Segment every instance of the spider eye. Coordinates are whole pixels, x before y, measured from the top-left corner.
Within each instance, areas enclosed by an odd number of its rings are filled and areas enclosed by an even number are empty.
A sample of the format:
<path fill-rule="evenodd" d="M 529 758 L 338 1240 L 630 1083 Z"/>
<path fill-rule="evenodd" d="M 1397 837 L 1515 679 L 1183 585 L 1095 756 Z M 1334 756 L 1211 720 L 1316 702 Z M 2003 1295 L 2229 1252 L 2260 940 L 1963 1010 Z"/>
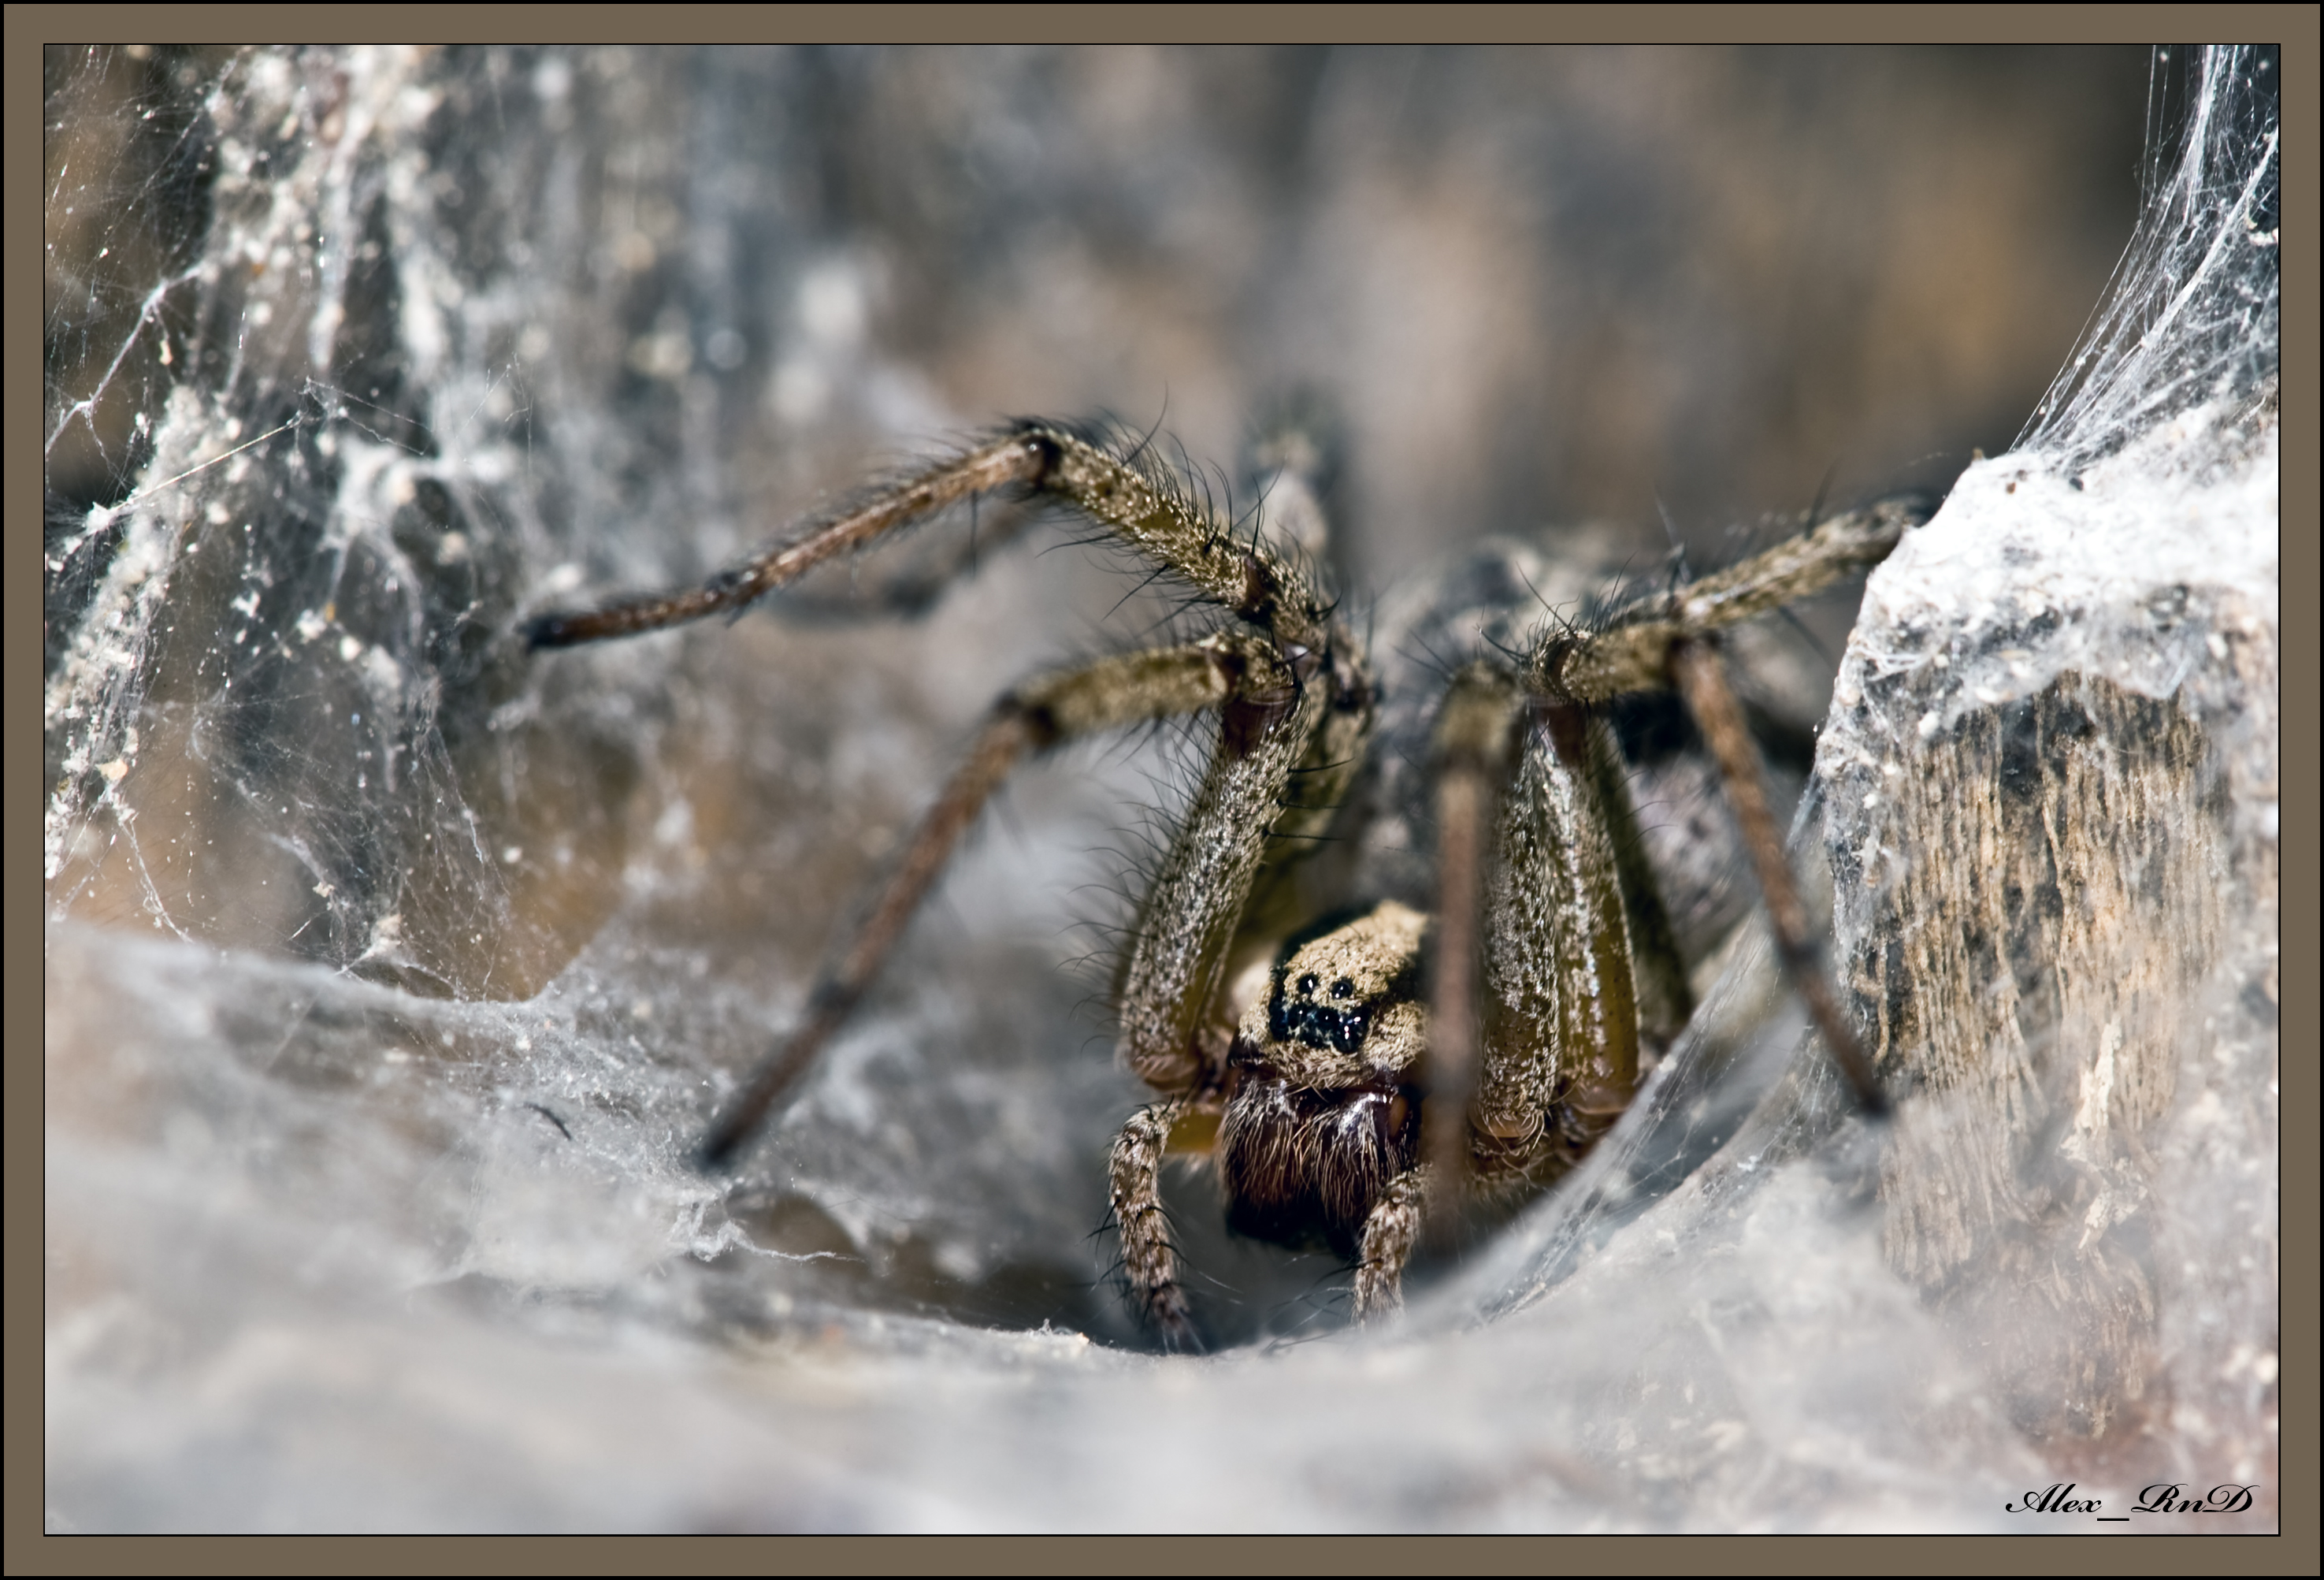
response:
<path fill-rule="evenodd" d="M 1351 979 L 1343 977 L 1334 982 L 1332 992 L 1333 997 L 1343 1000 L 1351 998 L 1354 995 L 1355 988 Z"/>
<path fill-rule="evenodd" d="M 1312 995 L 1319 983 L 1319 977 L 1311 973 L 1301 975 L 1297 984 L 1297 992 L 1303 995 Z"/>

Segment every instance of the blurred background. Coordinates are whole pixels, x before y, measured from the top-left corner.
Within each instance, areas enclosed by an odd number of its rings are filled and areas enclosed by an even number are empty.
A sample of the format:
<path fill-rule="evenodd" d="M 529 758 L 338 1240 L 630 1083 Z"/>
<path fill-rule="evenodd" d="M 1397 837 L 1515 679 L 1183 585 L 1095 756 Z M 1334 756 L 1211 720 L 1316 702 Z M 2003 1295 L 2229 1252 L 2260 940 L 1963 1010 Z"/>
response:
<path fill-rule="evenodd" d="M 1951 482 L 1974 451 L 2008 448 L 2098 303 L 2135 219 L 2149 58 L 2143 49 L 476 50 L 215 52 L 60 49 L 48 57 L 47 590 L 51 1201 L 51 1306 L 68 1460 L 92 1509 L 171 1479 L 95 1428 L 106 1409 L 199 1396 L 195 1362 L 122 1378 L 111 1355 L 224 1354 L 263 1293 L 278 1321 L 324 1336 L 423 1289 L 429 1321 L 641 1326 L 751 1342 L 872 1308 L 1140 1343 L 1109 1281 L 1102 1159 L 1139 1088 L 1106 1061 L 1105 952 L 1139 860 L 1185 781 L 1181 739 L 1070 753 L 1013 787 L 799 1101 L 732 1188 L 694 1177 L 683 1151 L 711 1107 L 794 1018 L 825 940 L 998 692 L 1040 664 L 1135 639 L 1167 614 L 1101 556 L 997 546 L 917 621 L 866 599 L 961 530 L 830 573 L 737 624 L 532 660 L 509 636 L 529 612 L 708 575 L 868 478 L 1013 415 L 1114 416 L 1242 498 L 1252 438 L 1286 409 L 1331 413 L 1333 573 L 1359 613 L 1472 540 L 1591 527 L 1654 566 L 1677 540 L 1698 569 L 1730 559 L 1809 505 Z M 1226 1243 L 1189 1194 L 1213 1332 L 1250 1339 L 1338 1320 L 1333 1267 Z M 280 1400 L 211 1381 L 250 1424 L 244 1480 L 263 1483 Z M 362 1511 L 354 1473 L 300 1511 Z M 241 1202 L 189 1225 L 177 1202 Z"/>
<path fill-rule="evenodd" d="M 1683 543 L 1697 569 L 1728 562 L 1812 505 L 1950 482 L 1975 449 L 2006 449 L 2090 315 L 2135 216 L 2146 59 L 2139 50 L 491 50 L 350 55 L 53 51 L 49 60 L 48 580 L 51 879 L 61 915 L 150 924 L 343 966 L 406 964 L 423 990 L 527 997 L 617 903 L 631 824 L 721 859 L 693 876 L 692 930 L 810 951 L 860 874 L 798 829 L 805 803 L 853 824 L 839 846 L 881 845 L 944 752 L 820 779 L 846 710 L 944 735 L 1031 666 L 1135 638 L 1160 617 L 1102 570 L 1019 566 L 909 633 L 849 592 L 904 572 L 843 567 L 786 602 L 792 616 L 852 613 L 846 634 L 795 643 L 758 618 L 727 657 L 706 633 L 527 664 L 504 639 L 522 612 L 709 575 L 870 477 L 1013 415 L 1112 416 L 1234 498 L 1253 437 L 1288 409 L 1325 414 L 1335 578 L 1355 612 L 1489 532 L 1545 545 L 1584 525 L 1644 573 Z M 97 795 L 141 801 L 162 782 L 200 828 L 163 862 L 104 863 L 83 815 Z M 805 775 L 750 771 L 743 738 L 770 763 L 796 716 Z M 1810 620 L 1833 654 L 1853 610 L 1845 591 Z M 174 753 L 195 768 L 109 779 Z M 337 827 L 285 832 L 301 805 Z M 775 889 L 798 898 L 788 921 L 766 921 Z"/>
<path fill-rule="evenodd" d="M 2146 52 L 2116 49 L 740 51 L 449 51 L 414 69 L 438 101 L 425 119 L 427 207 L 469 243 L 456 267 L 477 282 L 520 274 L 539 287 L 537 334 L 492 349 L 530 387 L 590 373 L 617 406 L 632 488 L 682 471 L 695 555 L 715 559 L 754 542 L 824 487 L 856 480 L 865 451 L 894 451 L 1013 413 L 1110 413 L 1174 434 L 1194 457 L 1230 466 L 1267 402 L 1305 387 L 1328 394 L 1346 421 L 1343 528 L 1360 581 L 1382 586 L 1464 537 L 1603 517 L 1700 534 L 1816 496 L 1949 480 L 1975 446 L 1995 454 L 2013 439 L 2094 306 L 2135 215 Z M 247 58 L 119 50 L 51 54 L 48 264 L 51 533 L 77 531 L 86 507 L 123 498 L 143 462 L 138 419 L 189 369 L 129 332 L 156 288 L 200 257 L 217 204 L 209 92 Z M 197 291 L 174 289 L 161 310 L 180 337 L 194 330 Z M 561 418 L 533 388 L 535 443 Z"/>

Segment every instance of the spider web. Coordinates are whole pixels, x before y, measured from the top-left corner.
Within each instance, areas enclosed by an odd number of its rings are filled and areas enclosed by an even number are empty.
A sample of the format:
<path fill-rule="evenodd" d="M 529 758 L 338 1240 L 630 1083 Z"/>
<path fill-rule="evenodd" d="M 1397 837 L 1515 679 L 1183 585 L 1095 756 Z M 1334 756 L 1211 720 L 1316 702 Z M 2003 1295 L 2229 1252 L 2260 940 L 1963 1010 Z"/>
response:
<path fill-rule="evenodd" d="M 475 944 L 511 934 L 509 820 L 491 792 L 524 750 L 509 727 L 542 704 L 491 650 L 523 577 L 558 554 L 566 514 L 521 481 L 541 450 L 575 443 L 621 474 L 639 441 L 607 414 L 535 444 L 523 348 L 537 282 L 462 271 L 461 249 L 509 244 L 430 225 L 446 208 L 501 195 L 458 190 L 429 159 L 425 128 L 441 94 L 411 79 L 411 60 L 391 53 L 337 60 L 253 53 L 211 67 L 186 59 L 151 94 L 186 124 L 170 167 L 200 191 L 173 207 L 202 212 L 213 241 L 152 292 L 93 390 L 51 389 L 50 449 L 91 436 L 106 470 L 83 520 L 51 522 L 51 631 L 72 633 L 56 645 L 46 699 L 54 785 L 44 847 L 54 915 L 143 909 L 154 929 L 370 969 L 433 993 L 507 991 L 512 956 L 473 958 Z M 126 377 L 183 370 L 136 420 L 134 444 L 106 446 L 97 421 Z M 97 94 L 115 65 L 92 55 L 57 98 Z M 60 160 L 57 180 L 103 204 L 106 180 Z M 134 774 L 179 781 L 143 818 Z M 115 135 L 123 165 L 138 158 L 146 109 Z M 166 224 L 171 205 L 130 202 L 125 223 Z"/>
<path fill-rule="evenodd" d="M 480 846 L 446 810 L 446 775 L 418 647 L 429 576 L 392 532 L 400 460 L 421 451 L 411 426 L 377 380 L 352 400 L 333 382 L 339 291 L 330 289 L 358 254 L 346 206 L 318 201 L 321 159 L 296 160 L 293 138 L 325 113 L 355 114 L 359 142 L 374 110 L 361 82 L 329 113 L 305 103 L 281 59 L 229 68 L 208 107 L 228 112 L 216 144 L 183 154 L 237 245 L 180 273 L 155 294 L 91 393 L 51 391 L 49 447 L 90 433 L 125 360 L 141 350 L 162 366 L 191 363 L 158 423 L 138 417 L 151 455 L 134 471 L 97 445 L 123 481 L 74 531 L 53 531 L 49 559 L 53 600 L 74 580 L 90 584 L 86 607 L 51 610 L 51 626 L 78 626 L 55 659 L 47 703 L 58 788 L 47 826 L 46 867 L 60 912 L 92 897 L 101 850 L 119 846 L 154 929 L 247 938 L 253 929 L 342 964 L 393 952 L 416 845 Z M 189 770 L 187 792 L 210 801 L 230 845 L 211 862 L 280 858 L 274 916 L 205 912 L 202 858 L 179 848 L 193 830 L 115 818 L 125 780 L 160 757 Z M 488 890 L 450 901 L 453 926 L 493 919 Z M 105 182 L 66 162 L 56 176 L 90 203 L 106 199 Z M 345 790 L 360 814 L 351 820 L 315 816 Z M 212 310 L 166 313 L 171 286 Z M 192 633 L 198 615 L 218 633 L 172 643 L 177 621 Z M 302 243 L 319 213 L 342 234 Z M 236 138 L 240 113 L 269 117 Z M 285 378 L 291 357 L 314 372 Z"/>
<path fill-rule="evenodd" d="M 2052 457 L 2068 469 L 2119 451 L 2160 423 L 2206 403 L 2251 398 L 2275 382 L 2279 353 L 2280 89 L 2277 51 L 2267 47 L 2158 51 L 2150 93 L 2147 154 L 2142 168 L 2142 216 L 2108 291 L 2075 354 L 2031 417 L 2016 448 Z"/>

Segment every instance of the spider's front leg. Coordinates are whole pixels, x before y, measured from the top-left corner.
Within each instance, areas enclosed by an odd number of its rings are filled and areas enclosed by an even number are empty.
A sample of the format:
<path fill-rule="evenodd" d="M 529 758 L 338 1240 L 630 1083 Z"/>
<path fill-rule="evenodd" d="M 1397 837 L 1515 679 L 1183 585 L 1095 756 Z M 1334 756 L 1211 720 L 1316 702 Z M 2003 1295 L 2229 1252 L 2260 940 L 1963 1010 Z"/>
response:
<path fill-rule="evenodd" d="M 1318 683 L 1323 655 L 1304 655 L 1248 670 L 1222 711 L 1220 736 L 1189 814 L 1147 892 L 1115 994 L 1120 1015 L 1119 1050 L 1124 1064 L 1149 1084 L 1168 1094 L 1187 1091 L 1220 1074 L 1232 1021 L 1220 1018 L 1218 1002 L 1231 947 L 1238 938 L 1271 839 L 1291 807 L 1295 772 L 1309 754 L 1331 700 L 1329 686 Z"/>
<path fill-rule="evenodd" d="M 1117 992 L 1121 1062 L 1170 1097 L 1134 1113 L 1114 1143 L 1110 1168 L 1111 1205 L 1121 1241 L 1123 1270 L 1134 1301 L 1175 1347 L 1191 1347 L 1195 1339 L 1160 1197 L 1160 1169 L 1167 1150 L 1208 1151 L 1224 1101 L 1238 1008 L 1224 996 L 1228 962 L 1265 943 L 1272 897 L 1335 808 L 1360 753 L 1372 719 L 1369 677 L 1337 641 L 1322 652 L 1300 650 L 1270 667 L 1253 664 L 1222 710 L 1219 738 L 1194 803 L 1146 897 Z"/>

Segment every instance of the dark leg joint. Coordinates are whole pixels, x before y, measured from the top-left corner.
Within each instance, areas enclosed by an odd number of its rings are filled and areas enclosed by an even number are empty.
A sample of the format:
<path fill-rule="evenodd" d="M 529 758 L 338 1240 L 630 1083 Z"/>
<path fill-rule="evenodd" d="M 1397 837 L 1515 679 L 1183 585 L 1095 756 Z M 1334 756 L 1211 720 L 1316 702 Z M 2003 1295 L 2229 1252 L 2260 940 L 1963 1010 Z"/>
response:
<path fill-rule="evenodd" d="M 1297 700 L 1296 689 L 1287 686 L 1270 686 L 1235 696 L 1222 707 L 1222 748 L 1231 758 L 1247 758 L 1257 750 L 1268 731 L 1295 710 Z"/>
<path fill-rule="evenodd" d="M 1028 488 L 1037 492 L 1045 488 L 1062 457 L 1062 449 L 1054 433 L 1047 424 L 1036 420 L 1021 420 L 1014 425 L 1014 432 L 1035 453 L 1037 464 L 1023 482 Z"/>
<path fill-rule="evenodd" d="M 1236 612 L 1245 621 L 1262 627 L 1270 626 L 1280 590 L 1272 568 L 1257 555 L 1248 554 L 1243 558 L 1244 590 Z"/>

